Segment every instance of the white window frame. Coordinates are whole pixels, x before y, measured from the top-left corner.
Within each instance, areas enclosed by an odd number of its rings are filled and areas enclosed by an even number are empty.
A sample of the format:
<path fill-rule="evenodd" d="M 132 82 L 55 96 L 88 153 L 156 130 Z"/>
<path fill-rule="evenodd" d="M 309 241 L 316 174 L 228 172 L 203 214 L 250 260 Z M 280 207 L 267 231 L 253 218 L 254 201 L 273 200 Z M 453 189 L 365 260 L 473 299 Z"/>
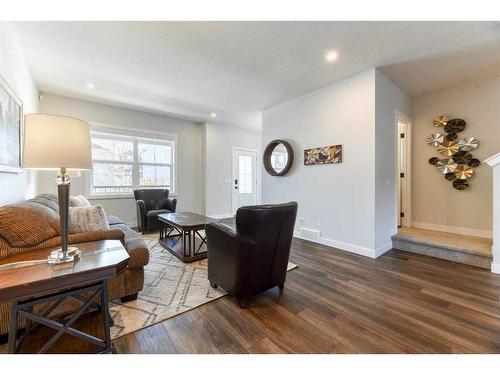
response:
<path fill-rule="evenodd" d="M 137 146 L 141 139 L 152 140 L 167 141 L 171 143 L 173 149 L 172 153 L 171 174 L 171 185 L 169 189 L 169 196 L 176 197 L 177 195 L 178 143 L 178 136 L 175 134 L 152 131 L 146 131 L 134 128 L 95 123 L 90 122 L 91 132 L 102 133 L 118 136 L 132 137 L 134 140 L 134 155 L 132 177 L 132 190 L 143 188 L 148 188 L 139 186 L 139 165 L 169 165 L 162 163 L 139 163 L 138 156 Z M 133 192 L 128 193 L 107 193 L 97 194 L 93 192 L 93 173 L 90 171 L 85 174 L 85 181 L 87 196 L 91 199 L 114 199 L 133 198 Z M 103 161 L 115 164 L 122 163 L 113 161 Z"/>

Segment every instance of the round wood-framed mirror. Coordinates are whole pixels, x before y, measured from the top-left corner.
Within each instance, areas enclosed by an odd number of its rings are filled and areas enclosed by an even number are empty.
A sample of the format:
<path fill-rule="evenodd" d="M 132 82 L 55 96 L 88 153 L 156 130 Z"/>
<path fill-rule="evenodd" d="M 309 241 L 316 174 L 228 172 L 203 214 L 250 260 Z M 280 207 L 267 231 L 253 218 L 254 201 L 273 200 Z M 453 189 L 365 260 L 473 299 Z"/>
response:
<path fill-rule="evenodd" d="M 277 139 L 270 142 L 265 149 L 263 157 L 263 161 L 265 169 L 270 175 L 275 176 L 283 176 L 287 174 L 291 168 L 293 163 L 293 151 L 291 146 L 288 142 L 284 140 Z"/>

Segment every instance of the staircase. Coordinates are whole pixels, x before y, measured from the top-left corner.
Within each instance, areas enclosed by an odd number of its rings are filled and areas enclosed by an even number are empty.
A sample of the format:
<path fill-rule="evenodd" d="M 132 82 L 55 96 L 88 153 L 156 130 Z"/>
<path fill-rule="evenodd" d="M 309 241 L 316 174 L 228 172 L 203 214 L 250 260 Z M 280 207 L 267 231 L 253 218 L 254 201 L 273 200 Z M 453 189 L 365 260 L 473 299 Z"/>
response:
<path fill-rule="evenodd" d="M 460 263 L 467 264 L 483 268 L 490 269 L 492 261 L 492 240 L 487 238 L 469 236 L 414 228 L 400 228 L 397 234 L 392 236 L 393 248 L 425 255 Z"/>

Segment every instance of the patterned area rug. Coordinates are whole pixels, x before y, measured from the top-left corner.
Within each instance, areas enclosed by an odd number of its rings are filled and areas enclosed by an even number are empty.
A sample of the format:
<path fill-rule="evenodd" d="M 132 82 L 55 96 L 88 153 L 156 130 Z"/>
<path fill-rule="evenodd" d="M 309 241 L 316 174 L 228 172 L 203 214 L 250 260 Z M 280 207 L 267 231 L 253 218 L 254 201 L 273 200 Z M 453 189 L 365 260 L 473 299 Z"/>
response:
<path fill-rule="evenodd" d="M 207 277 L 207 259 L 186 264 L 179 260 L 158 243 L 158 236 L 143 236 L 150 250 L 150 262 L 145 268 L 145 283 L 143 291 L 139 293 L 138 300 L 125 303 L 110 303 L 110 311 L 115 323 L 111 330 L 111 334 L 113 339 L 149 326 L 177 315 L 224 296 L 227 294 L 223 289 L 210 287 Z M 298 266 L 289 262 L 288 271 Z"/>

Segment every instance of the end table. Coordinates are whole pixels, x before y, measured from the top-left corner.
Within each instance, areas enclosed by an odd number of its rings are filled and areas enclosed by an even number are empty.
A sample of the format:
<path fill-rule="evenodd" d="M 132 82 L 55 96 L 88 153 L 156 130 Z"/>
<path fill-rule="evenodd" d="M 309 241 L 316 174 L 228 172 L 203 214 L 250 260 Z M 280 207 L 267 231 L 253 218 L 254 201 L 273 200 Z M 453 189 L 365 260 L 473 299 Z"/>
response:
<path fill-rule="evenodd" d="M 110 334 L 111 317 L 109 313 L 107 281 L 127 268 L 129 256 L 119 240 L 107 240 L 77 244 L 82 253 L 80 259 L 72 263 L 51 265 L 46 263 L 28 263 L 46 258 L 53 249 L 43 249 L 17 254 L 0 260 L 0 302 L 12 302 L 10 321 L 8 349 L 9 353 L 19 353 L 26 339 L 35 328 L 41 325 L 53 328 L 56 332 L 42 347 L 37 353 L 46 353 L 63 334 L 68 334 L 93 344 L 99 347 L 98 353 L 109 353 L 114 352 Z M 104 339 L 98 338 L 71 327 L 84 313 L 101 310 L 104 330 Z M 76 299 L 84 304 L 74 313 L 57 318 L 50 318 L 49 315 L 64 301 L 70 298 Z M 23 335 L 18 339 L 18 318 L 25 318 L 26 324 Z M 50 304 L 48 308 L 41 314 L 35 313 L 33 307 L 42 303 Z"/>

